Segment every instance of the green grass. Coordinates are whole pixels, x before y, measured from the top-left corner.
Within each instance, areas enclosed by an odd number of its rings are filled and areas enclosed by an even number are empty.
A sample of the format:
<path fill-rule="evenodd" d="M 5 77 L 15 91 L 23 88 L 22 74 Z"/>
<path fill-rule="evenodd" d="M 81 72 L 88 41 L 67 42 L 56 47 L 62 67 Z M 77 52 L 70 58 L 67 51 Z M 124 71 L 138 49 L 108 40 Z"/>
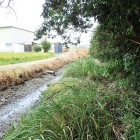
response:
<path fill-rule="evenodd" d="M 14 64 L 17 63 L 26 62 L 30 61 L 39 60 L 52 57 L 54 56 L 54 54 L 49 52 L 50 53 L 38 53 L 30 52 L 32 53 L 28 52 L 30 53 L 0 53 L 0 65 Z"/>
<path fill-rule="evenodd" d="M 21 118 L 20 122 L 17 126 L 13 126 L 4 136 L 3 140 L 118 140 L 127 140 L 125 139 L 134 140 L 139 140 L 140 136 L 139 127 L 140 129 L 139 104 L 139 95 L 135 92 L 128 88 L 126 89 L 122 88 L 117 84 L 115 80 L 110 79 L 111 76 L 107 70 L 106 65 L 96 65 L 91 57 L 87 57 L 78 60 L 67 66 L 65 72 L 62 79 L 55 83 L 49 86 L 48 89 L 43 92 L 41 100 L 37 107 L 33 109 Z M 107 72 L 103 73 L 105 69 Z"/>

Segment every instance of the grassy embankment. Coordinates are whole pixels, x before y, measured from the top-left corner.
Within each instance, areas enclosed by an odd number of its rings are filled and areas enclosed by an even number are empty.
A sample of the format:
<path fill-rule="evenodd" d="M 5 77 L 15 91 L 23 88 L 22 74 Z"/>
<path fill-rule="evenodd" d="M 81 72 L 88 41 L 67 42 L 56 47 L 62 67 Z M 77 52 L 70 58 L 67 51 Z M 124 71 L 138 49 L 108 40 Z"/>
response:
<path fill-rule="evenodd" d="M 54 56 L 54 54 L 49 52 L 47 53 L 35 53 L 31 52 L 33 53 L 0 53 L 0 66 L 3 65 L 12 64 L 26 62 L 30 61 L 39 60 L 52 57 Z"/>
<path fill-rule="evenodd" d="M 55 58 L 49 59 L 51 60 L 46 60 L 42 62 L 39 62 L 35 64 L 23 65 L 19 67 L 14 67 L 6 69 L 0 69 L 0 89 L 6 88 L 6 87 L 15 85 L 22 84 L 24 81 L 29 80 L 32 78 L 36 77 L 36 76 L 44 71 L 51 70 L 56 70 L 56 69 L 61 67 L 80 57 L 82 57 L 87 54 L 88 49 L 76 49 L 71 51 L 66 54 L 62 54 L 61 56 Z"/>
<path fill-rule="evenodd" d="M 56 83 L 49 86 L 47 90 L 43 92 L 41 101 L 36 108 L 32 109 L 31 112 L 22 117 L 19 124 L 10 129 L 5 135 L 3 139 L 6 140 L 31 140 L 35 139 L 42 140 L 107 140 L 139 140 L 140 136 L 139 129 L 139 124 L 138 103 L 138 95 L 133 91 L 127 87 L 121 87 L 117 81 L 113 78 L 111 73 L 110 73 L 108 64 L 96 63 L 93 58 L 89 57 L 85 57 L 74 62 L 68 66 L 67 66 L 64 74 L 62 79 Z"/>

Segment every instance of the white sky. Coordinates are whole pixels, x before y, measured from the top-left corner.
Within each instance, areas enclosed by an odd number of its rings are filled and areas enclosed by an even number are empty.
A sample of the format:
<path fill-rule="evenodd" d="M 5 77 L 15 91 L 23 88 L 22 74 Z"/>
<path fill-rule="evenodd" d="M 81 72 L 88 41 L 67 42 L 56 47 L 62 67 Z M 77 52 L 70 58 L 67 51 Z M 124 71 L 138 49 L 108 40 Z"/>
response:
<path fill-rule="evenodd" d="M 46 1 L 44 0 L 14 0 L 14 4 L 13 2 L 12 6 L 16 13 L 16 16 L 15 15 L 15 14 L 11 9 L 9 13 L 9 10 L 4 8 L 0 8 L 0 26 L 4 26 L 9 25 L 18 27 L 31 30 L 32 31 L 34 31 L 37 27 L 37 26 L 41 24 L 42 20 L 42 18 L 40 16 L 42 12 L 42 4 Z M 5 0 L 5 4 L 6 4 L 6 0 Z M 17 16 L 17 19 L 16 17 Z"/>
<path fill-rule="evenodd" d="M 33 31 L 35 31 L 38 26 L 40 25 L 43 20 L 41 16 L 40 16 L 42 12 L 42 4 L 46 1 L 44 0 L 14 0 L 14 3 L 11 5 L 15 11 L 16 13 L 16 17 L 15 14 L 11 9 L 9 13 L 9 10 L 4 8 L 0 8 L 0 26 L 14 26 Z M 92 32 L 87 33 L 89 34 L 83 34 L 81 38 L 81 44 L 89 44 L 91 36 L 92 36 Z M 6 3 L 6 1 L 8 0 L 5 0 L 5 5 Z"/>

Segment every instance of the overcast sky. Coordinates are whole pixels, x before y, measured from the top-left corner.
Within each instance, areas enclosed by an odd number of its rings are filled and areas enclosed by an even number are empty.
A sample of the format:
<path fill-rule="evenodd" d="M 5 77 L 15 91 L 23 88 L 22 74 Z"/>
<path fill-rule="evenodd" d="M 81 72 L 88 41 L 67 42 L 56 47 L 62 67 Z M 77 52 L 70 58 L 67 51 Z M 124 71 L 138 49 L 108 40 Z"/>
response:
<path fill-rule="evenodd" d="M 15 14 L 11 9 L 9 13 L 9 10 L 4 8 L 0 8 L 0 26 L 12 25 L 15 26 L 27 29 L 34 31 L 37 27 L 37 26 L 41 24 L 42 20 L 42 18 L 40 17 L 42 10 L 42 4 L 46 1 L 44 0 L 14 0 L 14 2 L 15 3 L 11 4 L 16 13 L 16 16 L 15 15 Z M 6 4 L 6 0 L 5 0 L 5 4 Z M 17 19 L 16 17 L 17 16 Z"/>
<path fill-rule="evenodd" d="M 10 6 L 12 6 L 16 13 L 16 16 L 15 14 L 12 10 L 8 11 L 10 10 L 4 8 L 0 8 L 0 26 L 14 26 L 33 31 L 40 25 L 43 20 L 41 16 L 40 16 L 42 12 L 42 4 L 46 1 L 44 0 L 14 0 L 14 3 Z M 90 39 L 92 34 L 90 31 L 88 34 L 83 34 L 81 39 L 81 43 L 84 44 L 89 44 Z M 5 0 L 5 4 L 4 2 L 5 5 L 7 0 Z"/>

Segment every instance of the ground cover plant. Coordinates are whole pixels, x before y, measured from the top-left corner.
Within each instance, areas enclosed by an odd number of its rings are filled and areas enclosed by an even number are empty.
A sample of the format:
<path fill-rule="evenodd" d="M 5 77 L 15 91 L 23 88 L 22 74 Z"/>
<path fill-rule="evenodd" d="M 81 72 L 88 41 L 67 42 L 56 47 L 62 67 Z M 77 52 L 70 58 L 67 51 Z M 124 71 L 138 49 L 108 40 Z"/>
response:
<path fill-rule="evenodd" d="M 42 96 L 41 101 L 38 106 L 21 118 L 19 125 L 15 126 L 7 132 L 3 138 L 5 140 L 10 140 L 14 139 L 19 140 L 33 139 L 46 140 L 79 140 L 121 140 L 137 140 L 140 138 L 139 127 L 140 129 L 139 123 L 140 119 L 139 117 L 138 102 L 139 102 L 137 93 L 129 88 L 124 87 L 122 88 L 112 77 L 106 64 L 96 64 L 95 60 L 91 57 L 87 57 L 76 61 L 71 64 L 67 66 L 64 74 L 61 80 L 49 86 L 47 90 L 43 92 Z M 106 73 L 102 72 L 106 69 Z"/>
<path fill-rule="evenodd" d="M 0 53 L 0 65 L 14 64 L 17 63 L 26 62 L 30 61 L 39 60 L 52 57 L 54 56 L 54 54 L 49 52 L 47 53 L 36 53 L 30 52 L 32 53 Z"/>

